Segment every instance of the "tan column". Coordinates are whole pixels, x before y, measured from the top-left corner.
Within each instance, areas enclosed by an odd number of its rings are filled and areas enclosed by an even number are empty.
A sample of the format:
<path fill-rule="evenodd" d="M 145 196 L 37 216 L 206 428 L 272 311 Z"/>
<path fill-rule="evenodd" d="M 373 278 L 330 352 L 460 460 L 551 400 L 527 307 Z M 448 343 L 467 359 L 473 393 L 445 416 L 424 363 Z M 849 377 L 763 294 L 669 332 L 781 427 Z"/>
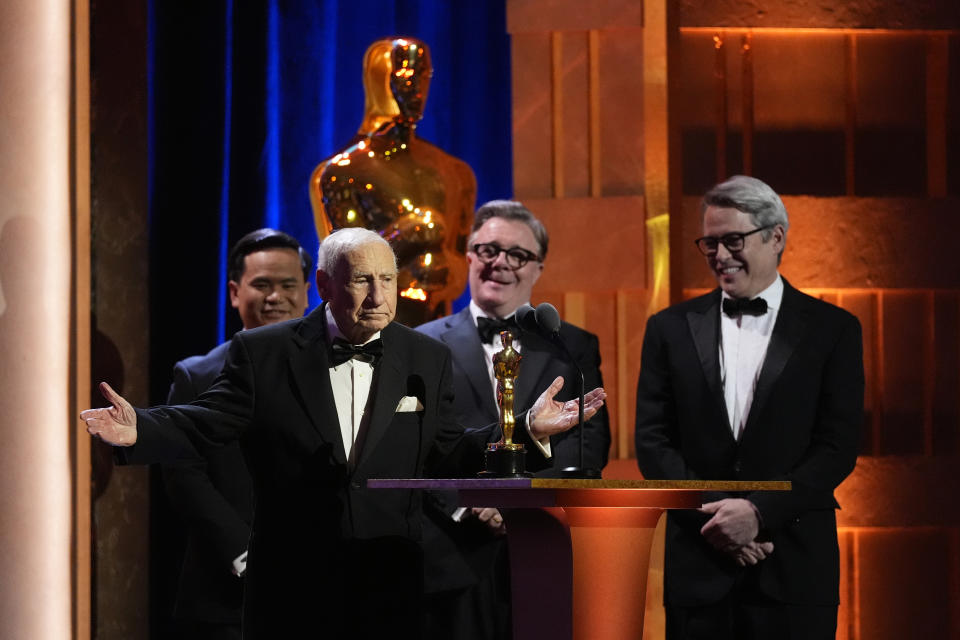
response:
<path fill-rule="evenodd" d="M 72 637 L 71 583 L 72 469 L 71 438 L 79 424 L 71 414 L 72 385 L 71 364 L 72 163 L 71 109 L 71 3 L 66 0 L 4 0 L 0 5 L 0 192 L 0 451 L 0 622 L 3 637 L 44 639 Z"/>

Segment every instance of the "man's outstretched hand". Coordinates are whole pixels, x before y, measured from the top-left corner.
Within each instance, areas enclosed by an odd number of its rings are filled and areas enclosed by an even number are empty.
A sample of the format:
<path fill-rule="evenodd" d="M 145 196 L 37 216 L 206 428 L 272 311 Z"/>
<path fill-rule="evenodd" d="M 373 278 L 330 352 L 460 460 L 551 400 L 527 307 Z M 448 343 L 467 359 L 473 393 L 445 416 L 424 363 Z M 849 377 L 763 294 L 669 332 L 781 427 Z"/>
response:
<path fill-rule="evenodd" d="M 105 399 L 113 404 L 108 408 L 90 409 L 81 412 L 80 417 L 86 424 L 89 433 L 100 438 L 109 444 L 119 446 L 131 446 L 137 441 L 136 415 L 132 406 L 106 383 L 101 381 L 99 388 Z"/>
<path fill-rule="evenodd" d="M 579 420 L 579 400 L 575 399 L 562 402 L 554 400 L 555 395 L 563 388 L 564 380 L 562 376 L 558 376 L 553 382 L 537 399 L 528 413 L 528 426 L 531 434 L 535 439 L 540 440 L 569 429 L 577 424 Z M 584 401 L 584 420 L 591 418 L 602 406 L 606 397 L 605 391 L 599 387 L 585 394 Z"/>

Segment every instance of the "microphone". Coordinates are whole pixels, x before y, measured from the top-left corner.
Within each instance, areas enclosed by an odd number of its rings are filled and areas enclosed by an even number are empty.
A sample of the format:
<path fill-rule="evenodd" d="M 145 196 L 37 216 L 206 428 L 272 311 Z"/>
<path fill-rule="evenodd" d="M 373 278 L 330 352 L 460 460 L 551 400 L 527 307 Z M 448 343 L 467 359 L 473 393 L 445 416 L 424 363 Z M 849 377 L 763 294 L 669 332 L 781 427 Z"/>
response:
<path fill-rule="evenodd" d="M 585 383 L 583 373 L 578 363 L 569 350 L 559 333 L 561 322 L 560 316 L 556 308 L 550 304 L 545 302 L 540 304 L 534 309 L 529 305 L 524 305 L 516 311 L 518 326 L 526 330 L 528 323 L 534 332 L 547 338 L 558 346 L 575 369 L 579 378 L 579 394 L 578 417 L 579 439 L 579 465 L 566 467 L 561 470 L 562 477 L 573 478 L 587 478 L 598 479 L 602 476 L 600 470 L 584 468 L 584 407 Z"/>
<path fill-rule="evenodd" d="M 530 304 L 526 303 L 518 308 L 515 313 L 515 317 L 518 327 L 523 331 L 538 334 L 541 332 L 535 315 L 536 311 Z"/>

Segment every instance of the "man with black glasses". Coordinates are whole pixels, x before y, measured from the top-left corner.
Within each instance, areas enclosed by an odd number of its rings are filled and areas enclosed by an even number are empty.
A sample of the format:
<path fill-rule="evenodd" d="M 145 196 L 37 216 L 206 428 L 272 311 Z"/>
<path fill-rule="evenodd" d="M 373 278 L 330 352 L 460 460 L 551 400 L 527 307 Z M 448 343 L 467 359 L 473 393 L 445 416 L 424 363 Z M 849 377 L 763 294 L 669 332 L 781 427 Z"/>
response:
<path fill-rule="evenodd" d="M 703 236 L 694 241 L 720 287 L 711 293 L 668 308 L 648 319 L 637 395 L 636 448 L 639 467 L 647 479 L 791 481 L 792 491 L 712 495 L 699 511 L 669 513 L 667 522 L 664 595 L 668 639 L 834 638 L 839 597 L 839 556 L 833 491 L 854 468 L 863 409 L 864 380 L 860 323 L 850 313 L 796 291 L 778 272 L 789 224 L 784 204 L 769 186 L 755 178 L 736 176 L 710 189 L 701 205 Z"/>
<path fill-rule="evenodd" d="M 520 202 L 497 200 L 484 204 L 476 212 L 467 247 L 468 279 L 471 295 L 470 305 L 456 314 L 422 325 L 418 330 L 445 343 L 452 351 L 456 411 L 460 422 L 468 426 L 484 425 L 498 419 L 492 355 L 502 349 L 499 333 L 506 328 L 518 334 L 514 316 L 519 306 L 530 302 L 532 288 L 542 272 L 548 248 L 548 234 L 542 223 Z M 436 638 L 509 638 L 509 576 L 505 568 L 504 545 L 494 537 L 503 534 L 503 520 L 495 509 L 460 510 L 455 495 L 433 494 L 427 501 L 424 533 L 429 636 Z M 534 391 L 561 374 L 567 383 L 556 398 L 562 400 L 577 397 L 576 372 L 557 347 L 540 336 L 522 332 L 514 343 L 523 358 L 517 383 L 514 405 L 517 412 L 525 410 L 536 397 Z M 587 390 L 602 384 L 597 336 L 564 322 L 559 333 L 583 371 Z M 579 464 L 579 430 L 575 429 L 536 444 L 553 464 L 543 470 L 530 469 L 538 475 L 559 475 L 559 469 Z M 602 409 L 584 425 L 584 468 L 603 469 L 607 460 L 610 438 L 607 411 Z"/>

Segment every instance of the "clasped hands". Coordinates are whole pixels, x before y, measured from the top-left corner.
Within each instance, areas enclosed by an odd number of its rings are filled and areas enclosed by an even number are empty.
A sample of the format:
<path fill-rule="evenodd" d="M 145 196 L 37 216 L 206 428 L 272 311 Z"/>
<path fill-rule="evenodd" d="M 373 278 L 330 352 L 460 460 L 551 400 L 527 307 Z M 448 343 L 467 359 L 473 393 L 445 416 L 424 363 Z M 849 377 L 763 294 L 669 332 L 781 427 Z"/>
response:
<path fill-rule="evenodd" d="M 713 515 L 701 529 L 701 535 L 715 548 L 731 556 L 740 566 L 755 565 L 769 556 L 774 550 L 773 542 L 757 540 L 760 525 L 759 516 L 753 504 L 748 500 L 737 498 L 729 498 L 704 504 L 698 511 Z"/>

